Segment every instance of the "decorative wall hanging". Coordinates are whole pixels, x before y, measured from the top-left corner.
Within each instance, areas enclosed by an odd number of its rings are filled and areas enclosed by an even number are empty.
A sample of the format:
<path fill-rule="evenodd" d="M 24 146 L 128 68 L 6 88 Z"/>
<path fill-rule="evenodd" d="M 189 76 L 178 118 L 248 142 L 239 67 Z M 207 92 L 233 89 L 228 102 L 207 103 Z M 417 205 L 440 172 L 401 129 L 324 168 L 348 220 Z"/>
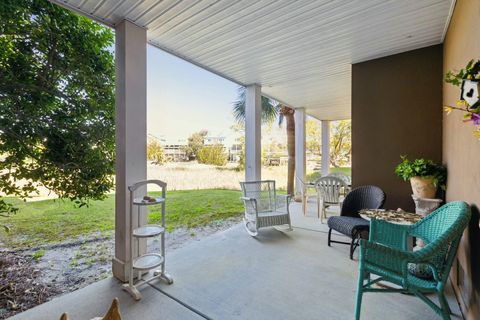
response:
<path fill-rule="evenodd" d="M 480 139 L 480 60 L 475 61 L 471 59 L 464 69 L 462 69 L 457 73 L 450 71 L 447 73 L 445 81 L 461 88 L 460 98 L 457 102 L 457 106 L 445 106 L 444 109 L 448 114 L 454 110 L 458 110 L 464 113 L 464 122 L 473 122 L 475 127 L 474 136 Z"/>

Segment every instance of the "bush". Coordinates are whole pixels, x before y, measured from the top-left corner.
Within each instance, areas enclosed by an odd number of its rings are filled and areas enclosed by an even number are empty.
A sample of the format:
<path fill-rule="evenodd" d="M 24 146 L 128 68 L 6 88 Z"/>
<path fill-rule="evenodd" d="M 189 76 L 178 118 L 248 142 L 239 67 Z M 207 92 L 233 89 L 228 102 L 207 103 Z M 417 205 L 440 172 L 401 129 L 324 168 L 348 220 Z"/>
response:
<path fill-rule="evenodd" d="M 198 152 L 197 159 L 199 163 L 215 165 L 220 166 L 224 166 L 227 162 L 227 156 L 222 145 L 212 145 L 208 146 L 205 146 L 201 148 Z"/>
<path fill-rule="evenodd" d="M 163 148 L 159 142 L 155 140 L 148 142 L 147 147 L 147 159 L 151 161 L 156 164 L 162 164 L 166 162 L 166 160 Z"/>

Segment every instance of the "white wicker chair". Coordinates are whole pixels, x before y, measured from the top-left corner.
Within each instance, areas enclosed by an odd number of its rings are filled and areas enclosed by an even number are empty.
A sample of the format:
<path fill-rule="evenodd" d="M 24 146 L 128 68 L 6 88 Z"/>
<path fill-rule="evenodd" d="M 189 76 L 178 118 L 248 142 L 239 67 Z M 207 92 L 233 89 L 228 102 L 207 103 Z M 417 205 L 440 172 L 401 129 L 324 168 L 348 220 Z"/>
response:
<path fill-rule="evenodd" d="M 292 230 L 290 218 L 289 207 L 291 197 L 288 195 L 277 196 L 275 186 L 275 181 L 271 180 L 266 180 L 262 181 L 240 182 L 243 195 L 242 199 L 244 203 L 245 209 L 244 225 L 247 232 L 252 236 L 258 235 L 258 229 L 268 227 L 282 225 L 287 225 L 289 226 L 288 230 Z"/>
<path fill-rule="evenodd" d="M 341 208 L 342 199 L 346 192 L 348 186 L 343 179 L 331 176 L 327 176 L 320 178 L 316 183 L 317 195 L 317 214 L 323 224 L 323 218 L 326 218 L 326 207 L 333 205 L 339 205 Z"/>

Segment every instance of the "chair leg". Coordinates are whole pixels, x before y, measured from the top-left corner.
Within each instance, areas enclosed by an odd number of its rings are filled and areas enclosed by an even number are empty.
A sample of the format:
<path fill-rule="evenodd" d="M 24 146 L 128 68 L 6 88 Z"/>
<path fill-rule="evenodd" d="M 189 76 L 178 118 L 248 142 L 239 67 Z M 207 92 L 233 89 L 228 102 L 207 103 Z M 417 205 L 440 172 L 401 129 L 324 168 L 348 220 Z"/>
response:
<path fill-rule="evenodd" d="M 356 239 L 357 239 L 355 235 L 353 238 L 352 236 L 352 240 L 350 246 L 350 259 L 353 260 L 353 254 L 356 248 L 357 244 Z"/>
<path fill-rule="evenodd" d="M 306 216 L 307 211 L 308 197 L 305 195 L 303 195 L 302 198 L 302 208 L 304 216 Z"/>
<path fill-rule="evenodd" d="M 360 315 L 362 299 L 363 292 L 364 272 L 362 267 L 360 267 L 360 271 L 359 272 L 357 288 L 356 297 L 355 314 L 355 318 L 356 320 L 360 320 Z"/>
<path fill-rule="evenodd" d="M 321 198 L 317 197 L 317 216 L 320 220 L 321 217 L 320 212 L 320 199 Z"/>
<path fill-rule="evenodd" d="M 319 200 L 318 203 L 318 215 L 322 224 L 323 224 L 323 218 L 326 217 L 325 212 L 325 205 L 323 200 Z"/>
<path fill-rule="evenodd" d="M 450 314 L 452 313 L 447 300 L 446 299 L 443 291 L 438 293 L 438 297 L 442 308 L 442 318 L 445 319 L 450 320 Z"/>
<path fill-rule="evenodd" d="M 332 228 L 329 228 L 328 237 L 328 245 L 330 248 L 331 244 L 331 238 Z"/>
<path fill-rule="evenodd" d="M 245 229 L 250 236 L 255 237 L 258 235 L 258 229 L 256 223 L 257 222 L 249 221 L 248 219 L 244 218 L 244 225 Z M 253 224 L 253 228 L 251 227 Z"/>

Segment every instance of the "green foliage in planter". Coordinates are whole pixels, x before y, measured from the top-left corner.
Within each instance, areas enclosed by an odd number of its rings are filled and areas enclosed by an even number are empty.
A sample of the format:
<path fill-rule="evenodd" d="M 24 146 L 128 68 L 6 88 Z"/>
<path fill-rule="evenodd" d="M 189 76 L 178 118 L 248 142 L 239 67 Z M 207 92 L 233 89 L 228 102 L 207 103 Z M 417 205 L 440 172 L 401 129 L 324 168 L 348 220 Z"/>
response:
<path fill-rule="evenodd" d="M 447 170 L 443 165 L 439 165 L 435 163 L 431 160 L 421 159 L 416 159 L 411 161 L 405 156 L 401 156 L 402 162 L 396 166 L 395 171 L 396 175 L 407 181 L 411 178 L 416 176 L 425 177 L 432 177 L 434 182 L 435 186 L 445 189 L 447 176 Z"/>

